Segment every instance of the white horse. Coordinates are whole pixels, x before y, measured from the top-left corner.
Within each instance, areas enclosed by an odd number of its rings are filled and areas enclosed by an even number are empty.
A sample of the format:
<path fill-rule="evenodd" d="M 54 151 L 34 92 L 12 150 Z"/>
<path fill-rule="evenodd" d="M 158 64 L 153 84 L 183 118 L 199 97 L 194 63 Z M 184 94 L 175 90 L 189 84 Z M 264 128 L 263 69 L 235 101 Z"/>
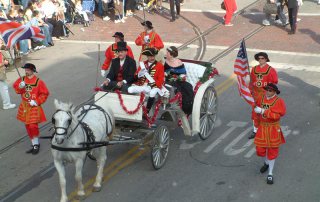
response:
<path fill-rule="evenodd" d="M 75 112 L 75 109 L 71 103 L 63 103 L 56 100 L 54 102 L 56 110 L 52 118 L 52 122 L 54 126 L 55 132 L 52 142 L 52 152 L 55 166 L 58 171 L 61 191 L 61 198 L 60 202 L 67 202 L 65 170 L 65 163 L 74 161 L 76 170 L 75 178 L 78 184 L 78 198 L 82 200 L 85 196 L 84 187 L 82 181 L 82 170 L 87 152 L 86 150 L 80 151 L 67 151 L 71 148 L 80 148 L 84 147 L 78 143 L 88 142 L 88 139 L 86 133 L 83 127 L 79 122 L 84 122 L 90 128 L 93 133 L 95 141 L 107 141 L 107 134 L 110 136 L 113 130 L 115 122 L 113 114 L 111 110 L 100 110 L 95 106 L 86 105 Z M 106 151 L 106 146 L 99 147 L 92 150 L 97 158 L 97 173 L 95 182 L 93 186 L 93 191 L 101 191 L 101 184 L 103 176 L 103 169 L 107 158 Z M 88 110 L 87 113 L 82 113 Z"/>

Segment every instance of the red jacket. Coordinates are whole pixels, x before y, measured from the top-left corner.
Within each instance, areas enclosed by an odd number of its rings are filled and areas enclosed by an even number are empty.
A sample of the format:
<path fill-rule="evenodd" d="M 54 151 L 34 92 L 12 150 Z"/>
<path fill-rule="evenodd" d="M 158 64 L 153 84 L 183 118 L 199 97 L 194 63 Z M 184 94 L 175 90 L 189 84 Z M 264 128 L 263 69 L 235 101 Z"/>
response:
<path fill-rule="evenodd" d="M 164 67 L 162 63 L 158 62 L 157 61 L 149 66 L 148 63 L 148 61 L 144 61 L 144 63 L 147 70 L 148 68 L 148 72 L 150 75 L 155 81 L 155 83 L 150 85 L 152 88 L 156 87 L 161 89 L 165 79 L 164 72 Z M 139 78 L 135 84 L 140 86 L 146 84 L 144 83 L 149 83 L 149 82 L 144 75 L 143 77 Z M 137 76 L 139 71 L 141 70 L 141 67 L 139 66 L 135 75 Z"/>
<path fill-rule="evenodd" d="M 281 130 L 280 123 L 280 118 L 286 114 L 286 106 L 284 100 L 279 97 L 275 95 L 274 97 L 269 100 L 264 96 L 257 102 L 256 105 L 265 109 L 264 113 L 260 117 L 260 122 L 255 138 L 254 142 L 256 146 L 261 147 L 275 148 L 280 146 L 281 144 L 285 143 L 285 140 Z"/>
<path fill-rule="evenodd" d="M 251 76 L 251 80 L 250 89 L 255 100 L 256 101 L 260 99 L 265 94 L 265 90 L 262 88 L 265 87 L 268 83 L 272 83 L 277 84 L 278 82 L 278 78 L 276 70 L 272 67 L 267 64 L 262 68 L 258 65 L 252 68 L 250 78 Z"/>
<path fill-rule="evenodd" d="M 101 68 L 103 70 L 108 70 L 110 66 L 110 64 L 112 60 L 113 59 L 117 57 L 116 51 L 117 47 L 117 44 L 115 43 L 111 45 L 106 49 L 105 54 L 105 60 Z M 127 45 L 127 49 L 128 49 L 127 55 L 133 59 L 134 59 L 134 57 L 131 47 Z"/>
<path fill-rule="evenodd" d="M 15 89 L 16 93 L 21 95 L 22 101 L 20 104 L 17 115 L 17 119 L 25 123 L 25 124 L 38 123 L 45 122 L 46 118 L 43 110 L 41 106 L 47 99 L 48 95 L 49 97 L 49 92 L 44 82 L 35 76 L 34 77 L 30 79 L 28 77 L 24 77 L 18 79 L 14 82 L 13 87 Z M 25 88 L 21 89 L 20 90 L 19 85 L 22 80 L 26 83 L 26 84 Z M 31 100 L 35 100 L 38 105 L 39 106 L 30 106 L 29 101 Z"/>
<path fill-rule="evenodd" d="M 153 31 L 148 34 L 145 32 L 143 32 L 136 38 L 135 42 L 137 46 L 142 46 L 142 48 L 141 52 L 145 50 L 147 48 L 157 48 L 155 49 L 159 50 L 165 47 L 164 46 L 163 42 L 161 38 L 156 32 Z M 144 38 L 147 34 L 149 37 L 149 43 L 143 45 L 144 39 Z M 140 58 L 139 61 L 141 59 L 141 55 L 140 54 Z"/>

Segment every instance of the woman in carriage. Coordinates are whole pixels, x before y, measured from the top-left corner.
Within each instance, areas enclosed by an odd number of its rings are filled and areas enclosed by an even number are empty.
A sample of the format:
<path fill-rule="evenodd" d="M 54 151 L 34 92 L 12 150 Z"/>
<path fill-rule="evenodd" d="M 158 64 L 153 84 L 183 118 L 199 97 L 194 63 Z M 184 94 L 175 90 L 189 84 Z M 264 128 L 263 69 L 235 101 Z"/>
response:
<path fill-rule="evenodd" d="M 186 69 L 183 62 L 179 59 L 177 58 L 178 54 L 178 50 L 175 46 L 171 46 L 167 48 L 166 59 L 164 66 L 165 70 L 165 72 L 166 82 L 176 88 L 176 92 L 174 93 L 180 92 L 182 96 L 182 109 L 184 113 L 188 115 L 192 113 L 192 109 L 194 97 L 194 94 L 192 85 L 188 82 L 186 80 L 187 75 L 186 74 Z"/>

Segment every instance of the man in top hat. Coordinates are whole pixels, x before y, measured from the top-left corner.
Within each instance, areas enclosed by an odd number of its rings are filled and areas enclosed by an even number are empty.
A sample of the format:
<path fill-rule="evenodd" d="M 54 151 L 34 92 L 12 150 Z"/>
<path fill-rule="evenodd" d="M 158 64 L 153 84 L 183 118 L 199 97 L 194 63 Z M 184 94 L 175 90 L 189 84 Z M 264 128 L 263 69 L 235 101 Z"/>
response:
<path fill-rule="evenodd" d="M 140 62 L 140 65 L 137 70 L 136 77 L 136 81 L 128 90 L 129 93 L 139 93 L 143 92 L 149 94 L 149 98 L 147 104 L 147 109 L 150 110 L 154 102 L 157 93 L 162 96 L 164 95 L 165 89 L 163 86 L 164 82 L 165 75 L 164 74 L 164 67 L 162 63 L 158 62 L 155 58 L 158 52 L 155 48 L 147 48 L 141 53 L 146 56 L 147 56 L 147 60 L 143 62 Z"/>
<path fill-rule="evenodd" d="M 127 55 L 127 51 L 128 51 L 126 42 L 120 41 L 121 42 L 117 42 L 117 48 L 116 50 L 118 57 L 112 60 L 110 70 L 106 77 L 107 79 L 103 84 L 103 89 L 108 90 L 112 90 L 119 89 L 123 92 L 127 92 L 128 87 L 134 82 L 134 75 L 136 71 L 136 64 L 135 60 L 128 56 Z"/>
<path fill-rule="evenodd" d="M 40 147 L 38 136 L 39 138 L 39 129 L 38 124 L 47 121 L 43 110 L 41 106 L 47 99 L 49 95 L 49 92 L 47 88 L 45 83 L 33 73 L 37 73 L 35 65 L 30 63 L 26 63 L 22 68 L 25 69 L 25 76 L 16 80 L 13 85 L 14 90 L 15 89 L 16 93 L 21 95 L 22 101 L 20 104 L 17 115 L 17 119 L 25 124 L 26 129 L 30 139 L 32 143 L 32 148 L 26 151 L 26 153 L 38 154 Z"/>
<path fill-rule="evenodd" d="M 286 143 L 280 126 L 280 120 L 286 113 L 286 107 L 285 102 L 281 98 L 277 96 L 280 92 L 276 84 L 272 83 L 268 83 L 264 88 L 266 91 L 265 95 L 259 100 L 256 101 L 257 106 L 253 109 L 260 117 L 260 122 L 254 142 L 256 146 L 256 152 L 258 156 L 265 157 L 265 164 L 261 167 L 260 172 L 263 173 L 269 169 L 267 180 L 267 184 L 273 184 L 273 170 L 274 164 L 279 152 L 279 148 L 281 144 Z"/>
<path fill-rule="evenodd" d="M 106 70 L 108 70 L 110 66 L 112 59 L 118 57 L 117 52 L 117 43 L 121 41 L 123 42 L 124 40 L 124 36 L 122 32 L 117 32 L 113 35 L 114 39 L 115 43 L 114 43 L 107 48 L 105 52 L 105 60 L 101 68 L 101 76 L 104 77 L 106 76 Z M 131 48 L 127 44 L 126 48 L 128 49 L 127 54 L 127 55 L 133 59 L 134 59 L 134 56 Z"/>
<path fill-rule="evenodd" d="M 256 103 L 265 93 L 265 91 L 263 87 L 265 87 L 268 83 L 272 83 L 277 84 L 278 82 L 278 76 L 276 70 L 267 63 L 267 62 L 271 62 L 270 61 L 266 52 L 260 52 L 254 55 L 255 60 L 259 62 L 259 65 L 253 66 L 250 75 L 251 82 L 249 86 L 253 97 Z M 253 131 L 253 133 L 249 136 L 249 140 L 255 137 L 256 132 L 259 125 L 259 116 L 255 113 L 253 109 L 252 109 Z"/>
<path fill-rule="evenodd" d="M 144 27 L 145 31 L 141 33 L 140 34 L 136 39 L 135 42 L 137 46 L 142 46 L 142 48 L 141 53 L 147 48 L 154 48 L 159 51 L 160 49 L 164 48 L 164 45 L 162 40 L 158 34 L 153 30 L 153 26 L 151 22 L 150 21 L 146 21 L 141 23 Z M 141 54 L 139 60 L 140 61 L 142 61 L 142 57 L 141 59 L 142 54 Z"/>

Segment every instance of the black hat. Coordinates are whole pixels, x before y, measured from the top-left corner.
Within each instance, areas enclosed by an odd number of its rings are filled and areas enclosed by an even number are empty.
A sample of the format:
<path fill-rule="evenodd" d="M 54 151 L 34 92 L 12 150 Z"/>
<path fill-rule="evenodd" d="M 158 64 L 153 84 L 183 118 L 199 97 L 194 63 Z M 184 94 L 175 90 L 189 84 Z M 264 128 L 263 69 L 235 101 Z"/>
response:
<path fill-rule="evenodd" d="M 267 53 L 263 52 L 258 52 L 260 53 L 255 54 L 254 59 L 255 57 L 255 60 L 259 61 L 259 56 L 265 57 L 264 58 L 268 61 L 266 62 L 270 62 L 270 61 L 268 57 Z"/>
<path fill-rule="evenodd" d="M 148 56 L 156 56 L 158 54 L 158 50 L 154 48 L 147 48 L 140 54 Z"/>
<path fill-rule="evenodd" d="M 116 51 L 127 51 L 128 50 L 127 47 L 127 43 L 122 41 L 118 42 L 117 43 L 117 47 Z"/>
<path fill-rule="evenodd" d="M 142 22 L 141 25 L 148 27 L 148 29 L 153 29 L 152 23 L 149 21 L 144 21 L 146 22 Z"/>
<path fill-rule="evenodd" d="M 31 63 L 27 63 L 21 68 L 25 69 L 29 69 L 32 70 L 32 71 L 37 73 L 35 65 Z"/>
<path fill-rule="evenodd" d="M 274 91 L 278 94 L 280 94 L 280 90 L 278 88 L 276 84 L 272 83 L 268 83 L 267 86 L 264 87 L 265 90 L 268 90 L 269 89 Z"/>
<path fill-rule="evenodd" d="M 124 38 L 124 34 L 121 32 L 115 32 L 115 34 L 111 37 L 118 37 L 122 39 Z"/>

